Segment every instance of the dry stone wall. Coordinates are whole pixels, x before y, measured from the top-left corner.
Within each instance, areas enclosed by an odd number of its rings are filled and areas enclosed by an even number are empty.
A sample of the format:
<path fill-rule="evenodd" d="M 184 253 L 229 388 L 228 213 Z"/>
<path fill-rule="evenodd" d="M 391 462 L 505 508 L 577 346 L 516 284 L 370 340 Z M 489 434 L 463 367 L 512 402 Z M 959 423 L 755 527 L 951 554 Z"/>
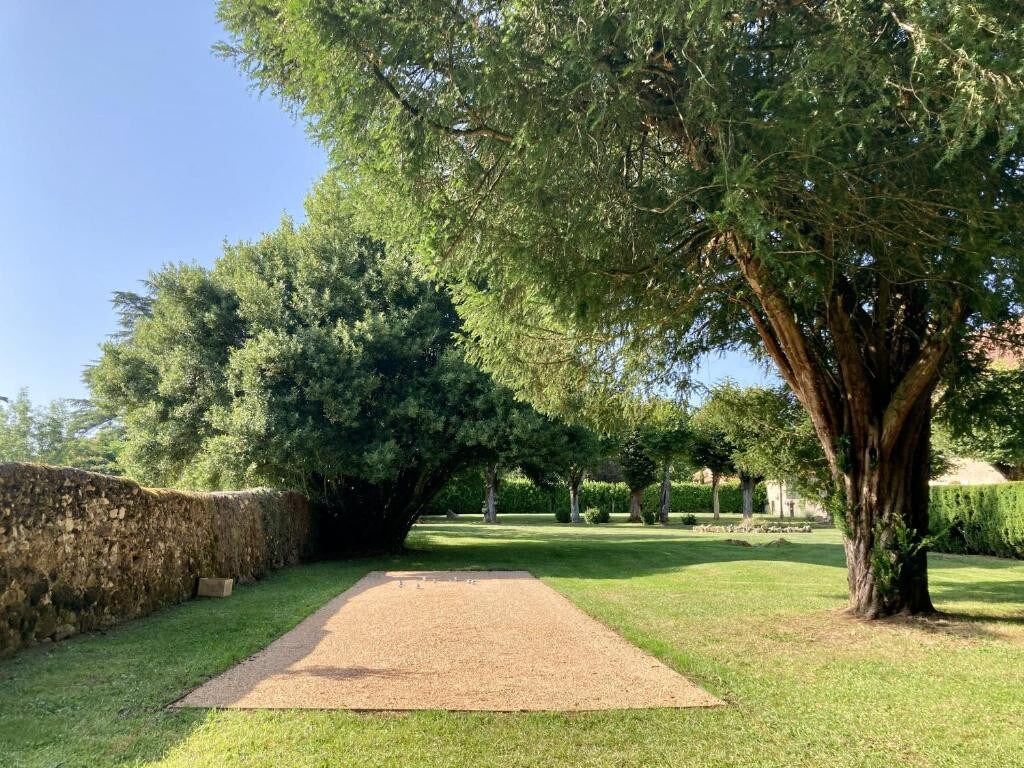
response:
<path fill-rule="evenodd" d="M 142 488 L 133 481 L 71 469 L 29 464 L 0 463 L 0 656 L 32 643 L 105 627 L 193 596 L 199 576 L 215 576 L 246 580 L 258 578 L 275 568 L 307 559 L 312 555 L 312 518 L 307 500 L 297 493 L 262 490 L 215 493 L 196 493 Z"/>

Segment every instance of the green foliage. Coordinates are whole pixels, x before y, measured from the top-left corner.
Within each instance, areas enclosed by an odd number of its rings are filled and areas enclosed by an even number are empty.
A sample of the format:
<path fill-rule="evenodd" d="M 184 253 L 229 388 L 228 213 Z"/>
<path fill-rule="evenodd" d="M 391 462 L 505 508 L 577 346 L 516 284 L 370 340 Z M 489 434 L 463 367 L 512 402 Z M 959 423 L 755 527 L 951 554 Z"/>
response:
<path fill-rule="evenodd" d="M 652 504 L 644 504 L 641 508 L 641 521 L 643 525 L 650 526 L 657 524 L 659 517 L 659 509 Z"/>
<path fill-rule="evenodd" d="M 571 522 L 570 510 L 568 506 L 563 505 L 555 508 L 555 519 L 557 523 L 567 524 Z"/>
<path fill-rule="evenodd" d="M 19 461 L 68 466 L 111 475 L 121 474 L 122 470 L 119 462 L 123 433 L 121 428 L 88 401 L 61 399 L 54 400 L 44 407 L 33 407 L 26 390 L 22 389 L 10 403 L 0 402 L 0 461 Z"/>
<path fill-rule="evenodd" d="M 539 488 L 528 479 L 511 476 L 503 479 L 501 486 L 500 504 L 504 513 L 545 515 L 564 511 L 568 514 L 569 500 L 568 489 L 562 485 L 550 490 Z M 430 504 L 429 513 L 441 515 L 451 512 L 461 515 L 478 515 L 484 498 L 484 491 L 478 476 L 468 473 L 457 476 L 441 490 Z M 581 508 L 594 507 L 618 513 L 627 513 L 629 508 L 629 489 L 627 484 L 586 481 L 581 485 L 580 500 Z M 672 514 L 707 514 L 712 507 L 710 485 L 697 483 L 673 482 L 672 487 Z M 735 482 L 724 482 L 719 486 L 722 513 L 740 513 L 742 509 L 742 496 L 739 484 Z M 659 487 L 651 486 L 646 489 L 643 499 L 643 510 L 657 516 Z M 765 491 L 762 486 L 755 490 L 755 511 L 762 511 L 766 503 Z"/>
<path fill-rule="evenodd" d="M 775 289 L 811 350 L 814 369 L 839 377 L 833 325 L 819 324 L 835 296 L 842 297 L 860 353 L 869 355 L 891 315 L 907 318 L 888 329 L 896 347 L 928 327 L 958 339 L 1020 312 L 1021 173 L 1024 80 L 1017 8 L 1010 2 L 983 0 L 967 9 L 953 0 L 892 6 L 841 0 L 809 10 L 800 2 L 766 10 L 759 0 L 651 3 L 408 3 L 221 0 L 219 13 L 233 39 L 221 49 L 263 88 L 275 92 L 309 120 L 313 134 L 332 149 L 362 220 L 393 242 L 410 242 L 454 283 L 477 357 L 508 384 L 547 409 L 617 414 L 634 402 L 637 391 L 685 384 L 690 361 L 706 350 L 761 342 L 750 312 L 771 325 L 759 288 Z M 914 359 L 893 357 L 884 375 L 897 381 Z M 762 267 L 756 280 L 743 270 L 738 251 Z M 950 311 L 957 298 L 967 299 L 969 319 Z"/>
<path fill-rule="evenodd" d="M 610 522 L 610 514 L 607 508 L 589 507 L 583 511 L 583 519 L 589 524 L 605 524 Z"/>
<path fill-rule="evenodd" d="M 930 528 L 933 539 L 930 548 L 941 551 L 1024 558 L 1024 481 L 994 485 L 948 486 L 932 486 L 930 497 Z"/>
<path fill-rule="evenodd" d="M 133 313 L 124 333 L 104 345 L 102 358 L 88 376 L 96 397 L 106 409 L 123 416 L 126 429 L 125 462 L 134 476 L 150 484 L 206 488 L 233 488 L 256 485 L 299 489 L 324 506 L 325 528 L 342 548 L 366 550 L 398 548 L 424 506 L 456 470 L 485 456 L 499 457 L 503 439 L 497 427 L 518 428 L 525 415 L 488 377 L 466 362 L 454 342 L 460 323 L 448 296 L 421 277 L 410 256 L 356 232 L 340 210 L 339 190 L 324 185 L 309 199 L 307 223 L 297 228 L 288 221 L 256 242 L 229 245 L 212 269 L 186 265 L 170 266 L 150 278 L 151 294 L 143 312 Z"/>
<path fill-rule="evenodd" d="M 831 486 L 831 479 L 827 463 L 809 417 L 787 387 L 741 387 L 728 379 L 712 388 L 708 398 L 702 403 L 695 420 L 720 434 L 731 448 L 730 459 L 737 469 L 751 476 L 786 482 L 807 495 L 816 494 L 819 489 Z"/>
<path fill-rule="evenodd" d="M 624 440 L 618 455 L 618 460 L 627 486 L 633 491 L 644 490 L 658 479 L 658 468 L 651 456 L 642 434 L 638 431 L 633 431 Z"/>
<path fill-rule="evenodd" d="M 893 523 L 887 526 L 880 523 L 876 526 L 874 547 L 871 556 L 872 571 L 876 581 L 876 586 L 884 601 L 888 602 L 897 594 L 897 586 L 901 581 L 905 564 L 923 548 L 930 544 L 929 538 L 919 536 L 917 531 L 908 527 L 902 519 L 898 519 Z"/>
<path fill-rule="evenodd" d="M 539 422 L 520 453 L 518 465 L 524 474 L 539 487 L 553 488 L 560 484 L 572 485 L 581 482 L 591 468 L 606 455 L 608 447 L 598 434 L 582 424 L 567 424 L 556 419 L 546 418 Z"/>
<path fill-rule="evenodd" d="M 733 460 L 733 452 L 736 448 L 729 441 L 725 433 L 718 429 L 712 424 L 704 421 L 695 419 L 689 444 L 688 457 L 691 463 L 697 467 L 706 468 L 716 475 L 733 474 L 737 469 Z"/>
<path fill-rule="evenodd" d="M 681 525 L 687 525 L 692 526 L 697 524 L 698 520 L 696 516 L 692 513 L 687 513 L 682 516 L 681 521 Z"/>
<path fill-rule="evenodd" d="M 945 441 L 951 453 L 992 463 L 1011 479 L 1024 479 L 1024 366 L 1011 367 L 988 367 L 978 377 L 951 387 L 946 393 L 937 416 L 941 431 L 939 437 Z"/>

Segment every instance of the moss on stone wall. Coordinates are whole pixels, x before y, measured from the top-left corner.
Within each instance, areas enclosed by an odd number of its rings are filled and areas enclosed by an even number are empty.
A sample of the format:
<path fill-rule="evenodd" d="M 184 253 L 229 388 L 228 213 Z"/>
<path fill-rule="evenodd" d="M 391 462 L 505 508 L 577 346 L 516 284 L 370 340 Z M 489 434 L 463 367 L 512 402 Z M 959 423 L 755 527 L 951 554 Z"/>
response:
<path fill-rule="evenodd" d="M 0 463 L 0 655 L 45 639 L 60 639 L 79 632 L 102 628 L 193 596 L 199 576 L 215 576 L 246 580 L 258 578 L 273 569 L 309 558 L 312 553 L 311 511 L 305 498 L 296 493 L 264 490 L 218 493 L 199 493 L 146 489 L 131 481 L 78 470 L 29 464 Z"/>

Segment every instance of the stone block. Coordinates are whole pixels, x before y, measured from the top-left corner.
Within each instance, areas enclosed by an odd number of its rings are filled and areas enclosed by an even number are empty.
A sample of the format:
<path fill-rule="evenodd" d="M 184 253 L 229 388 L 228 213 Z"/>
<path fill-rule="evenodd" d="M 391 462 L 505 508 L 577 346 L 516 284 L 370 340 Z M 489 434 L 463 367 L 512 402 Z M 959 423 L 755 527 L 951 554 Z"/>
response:
<path fill-rule="evenodd" d="M 231 595 L 233 583 L 233 579 L 229 578 L 200 578 L 198 584 L 198 596 L 203 597 L 227 597 Z"/>

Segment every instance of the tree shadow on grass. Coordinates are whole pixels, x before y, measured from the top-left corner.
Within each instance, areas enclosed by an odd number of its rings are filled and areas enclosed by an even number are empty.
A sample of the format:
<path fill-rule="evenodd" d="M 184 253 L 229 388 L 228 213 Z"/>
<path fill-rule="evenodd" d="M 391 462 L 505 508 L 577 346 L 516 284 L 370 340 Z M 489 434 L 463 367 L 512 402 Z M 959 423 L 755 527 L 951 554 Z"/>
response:
<path fill-rule="evenodd" d="M 968 583 L 958 583 L 936 582 L 933 578 L 930 587 L 933 598 L 939 601 L 960 602 L 980 602 L 1006 605 L 1011 606 L 1016 604 L 1024 614 L 1024 578 L 1012 581 L 972 581 Z"/>
<path fill-rule="evenodd" d="M 608 528 L 599 530 L 526 524 L 504 530 L 475 527 L 426 528 L 427 542 L 416 538 L 408 557 L 419 567 L 453 567 L 453 558 L 463 567 L 525 569 L 539 577 L 616 581 L 677 571 L 714 563 L 741 562 L 785 562 L 829 568 L 845 573 L 845 554 L 841 542 L 820 540 L 828 533 L 794 534 L 784 546 L 771 546 L 766 536 L 747 537 L 752 546 L 741 546 L 727 542 L 726 536 L 693 535 L 680 529 Z M 1024 563 L 1014 560 L 965 555 L 933 554 L 929 559 L 932 578 L 932 593 L 937 605 L 976 602 L 1002 606 L 1004 611 L 962 610 L 944 615 L 960 621 L 1014 624 L 1021 622 L 1013 607 L 1019 604 L 1024 612 Z M 960 570 L 972 568 L 1006 572 L 1007 580 L 969 580 L 954 575 Z M 817 592 L 813 596 L 844 602 L 845 594 Z M 811 585 L 804 585 L 810 598 Z"/>

